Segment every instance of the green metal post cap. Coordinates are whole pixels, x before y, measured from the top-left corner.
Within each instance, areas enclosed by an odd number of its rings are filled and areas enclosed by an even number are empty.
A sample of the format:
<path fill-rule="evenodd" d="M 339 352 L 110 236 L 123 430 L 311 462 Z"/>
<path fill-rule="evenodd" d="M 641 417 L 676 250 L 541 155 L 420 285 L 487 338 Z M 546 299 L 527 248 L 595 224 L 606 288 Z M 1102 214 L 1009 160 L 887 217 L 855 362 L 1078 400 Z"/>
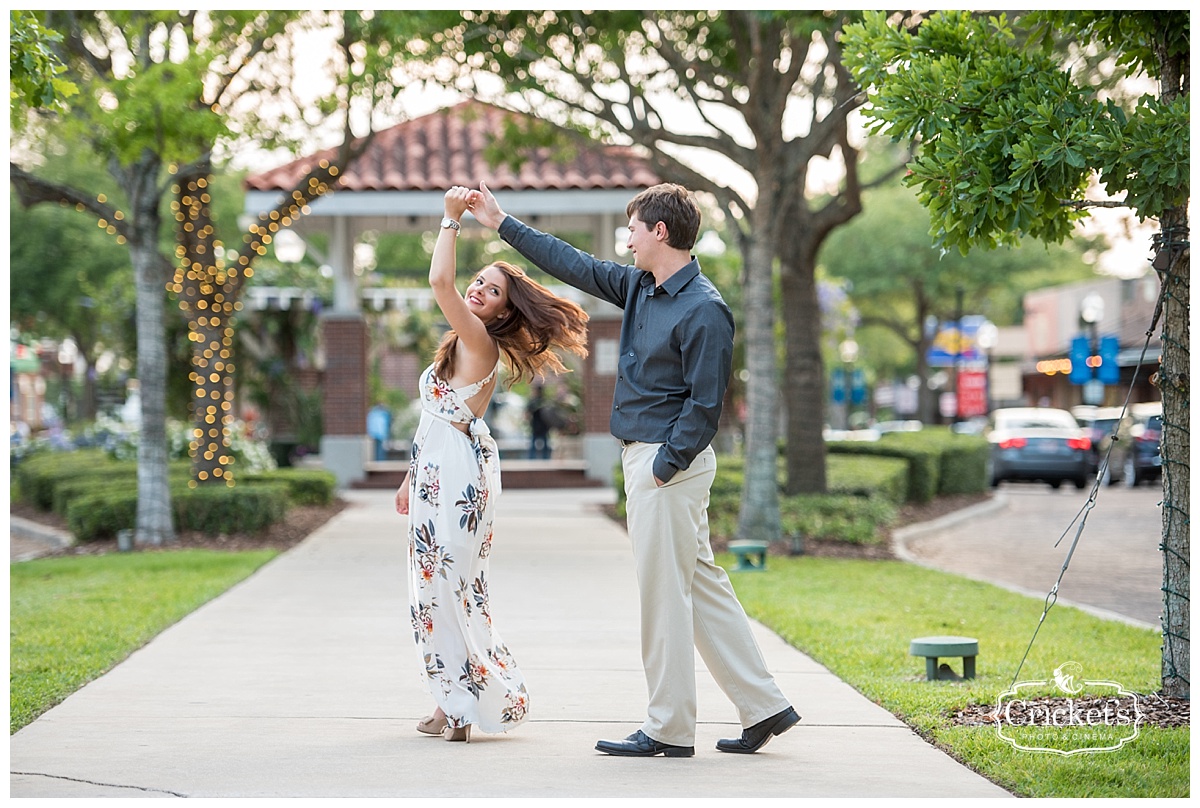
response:
<path fill-rule="evenodd" d="M 914 656 L 937 657 L 978 656 L 978 640 L 974 638 L 955 636 L 930 636 L 911 640 L 909 654 Z"/>

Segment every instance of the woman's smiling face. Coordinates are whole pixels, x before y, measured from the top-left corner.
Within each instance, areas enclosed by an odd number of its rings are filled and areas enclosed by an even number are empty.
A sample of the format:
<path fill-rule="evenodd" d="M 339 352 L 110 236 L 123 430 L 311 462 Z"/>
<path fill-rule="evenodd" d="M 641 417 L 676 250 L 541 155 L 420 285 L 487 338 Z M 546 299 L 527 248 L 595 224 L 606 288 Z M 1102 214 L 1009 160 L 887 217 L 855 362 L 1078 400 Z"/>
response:
<path fill-rule="evenodd" d="M 508 308 L 508 276 L 497 266 L 487 266 L 475 277 L 464 294 L 464 299 L 470 310 L 486 324 L 504 315 Z"/>

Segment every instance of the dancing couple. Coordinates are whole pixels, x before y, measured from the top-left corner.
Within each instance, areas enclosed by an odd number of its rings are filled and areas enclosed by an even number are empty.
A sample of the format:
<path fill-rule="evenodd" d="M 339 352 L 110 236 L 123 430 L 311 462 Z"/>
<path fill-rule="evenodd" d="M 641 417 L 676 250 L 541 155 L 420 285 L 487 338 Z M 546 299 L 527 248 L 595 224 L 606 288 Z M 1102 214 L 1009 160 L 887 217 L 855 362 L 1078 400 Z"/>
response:
<path fill-rule="evenodd" d="M 595 258 L 504 213 L 485 183 L 476 190 L 456 186 L 445 194 L 445 211 L 431 264 L 429 284 L 451 328 L 421 378 L 422 417 L 413 440 L 409 474 L 396 495 L 397 512 L 409 515 L 408 544 L 412 627 L 427 686 L 437 708 L 416 728 L 452 741 L 469 741 L 471 730 L 503 733 L 526 718 L 530 702 L 524 678 L 492 622 L 486 587 L 493 518 L 500 480 L 497 448 L 481 418 L 496 388 L 499 363 L 507 365 L 509 383 L 564 370 L 556 349 L 586 356 L 586 313 L 507 263 L 497 262 L 478 272 L 461 296 L 455 286 L 455 241 L 465 211 L 552 277 L 624 309 L 611 432 L 622 444 L 628 528 L 635 557 L 640 596 L 642 652 L 649 697 L 646 722 L 623 741 L 599 740 L 596 750 L 615 756 L 693 757 L 696 717 L 694 647 L 737 711 L 744 730 L 738 738 L 719 740 L 717 750 L 751 754 L 801 720 L 769 672 L 725 571 L 713 562 L 706 511 L 715 471 L 714 438 L 732 365 L 734 323 L 729 308 L 690 252 L 699 233 L 700 211 L 692 195 L 679 185 L 661 184 L 639 193 L 627 206 L 633 266 Z"/>

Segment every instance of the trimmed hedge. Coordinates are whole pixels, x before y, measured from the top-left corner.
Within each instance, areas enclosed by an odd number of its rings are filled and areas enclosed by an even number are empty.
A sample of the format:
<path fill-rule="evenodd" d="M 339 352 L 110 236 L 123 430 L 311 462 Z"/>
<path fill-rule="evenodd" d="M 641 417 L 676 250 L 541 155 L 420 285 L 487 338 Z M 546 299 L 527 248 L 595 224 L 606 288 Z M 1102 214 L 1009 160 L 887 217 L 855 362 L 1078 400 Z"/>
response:
<path fill-rule="evenodd" d="M 939 453 L 936 494 L 941 495 L 972 493 L 982 493 L 988 489 L 987 463 L 991 448 L 986 439 L 981 436 L 953 433 L 947 426 L 928 426 L 919 432 L 907 433 L 892 433 L 885 436 L 879 443 L 909 448 L 922 446 L 936 449 Z"/>
<path fill-rule="evenodd" d="M 172 500 L 178 529 L 197 530 L 209 535 L 256 532 L 282 519 L 289 506 L 289 492 L 286 484 L 240 484 L 231 488 L 223 485 L 211 485 L 187 488 L 179 492 L 172 491 Z"/>
<path fill-rule="evenodd" d="M 906 502 L 926 503 L 938 495 L 985 492 L 987 488 L 986 469 L 989 447 L 984 437 L 954 434 L 946 427 L 928 427 L 917 433 L 889 433 L 877 442 L 844 441 L 827 443 L 828 495 L 780 495 L 779 503 L 782 531 L 785 537 L 833 539 L 856 544 L 874 543 L 880 540 L 880 529 L 894 522 L 897 508 Z M 723 538 L 735 537 L 744 475 L 744 459 L 739 456 L 719 455 L 708 512 L 712 535 Z M 624 476 L 618 463 L 614 476 L 618 515 L 625 516 Z M 784 480 L 786 460 L 781 456 L 778 468 L 779 480 Z"/>
<path fill-rule="evenodd" d="M 291 503 L 299 505 L 327 505 L 333 502 L 337 485 L 336 477 L 332 472 L 321 470 L 286 467 L 271 471 L 245 475 L 236 479 L 240 483 L 256 485 L 265 484 L 282 484 L 287 487 Z"/>
<path fill-rule="evenodd" d="M 906 501 L 908 489 L 908 464 L 904 458 L 830 454 L 827 459 L 827 486 L 829 493 L 860 497 L 878 497 L 898 507 Z"/>
<path fill-rule="evenodd" d="M 852 441 L 830 441 L 825 445 L 830 456 L 844 454 L 902 458 L 907 464 L 907 480 L 906 501 L 924 503 L 930 501 L 938 493 L 941 451 L 940 446 L 917 441 L 903 442 L 890 439 L 892 435 L 899 434 L 924 435 L 920 433 L 890 433 L 878 442 Z"/>
<path fill-rule="evenodd" d="M 779 503 L 782 538 L 790 539 L 798 546 L 802 539 L 822 539 L 862 545 L 879 543 L 883 540 L 880 529 L 895 521 L 896 507 L 882 497 L 827 494 L 780 496 Z M 712 535 L 727 539 L 735 539 L 740 505 L 740 496 L 712 500 L 708 511 Z"/>
<path fill-rule="evenodd" d="M 66 479 L 59 482 L 53 491 L 52 511 L 65 516 L 69 505 L 76 499 L 93 494 L 118 495 L 129 493 L 136 494 L 137 487 L 136 464 L 120 463 L 106 469 L 92 469 L 85 475 Z M 172 463 L 169 467 L 169 485 L 173 490 L 181 485 L 185 485 L 190 476 L 190 468 L 185 464 Z"/>
<path fill-rule="evenodd" d="M 98 491 L 78 497 L 68 504 L 65 514 L 69 528 L 78 542 L 85 542 L 115 535 L 119 530 L 132 528 L 136 525 L 137 497 L 136 491 L 118 494 Z"/>
<path fill-rule="evenodd" d="M 71 452 L 49 452 L 36 454 L 21 462 L 15 470 L 21 496 L 30 503 L 42 510 L 50 510 L 54 503 L 54 493 L 57 486 L 66 480 L 89 476 L 100 470 L 107 470 L 119 465 L 100 449 L 87 449 Z"/>
<path fill-rule="evenodd" d="M 256 532 L 283 518 L 289 506 L 288 487 L 281 484 L 238 485 L 232 488 L 222 485 L 188 487 L 185 483 L 170 486 L 176 526 L 178 530 L 197 530 L 210 535 Z M 136 525 L 137 490 L 97 489 L 80 496 L 69 503 L 65 514 L 70 529 L 78 541 L 85 542 L 113 536 L 120 530 L 132 528 Z"/>
<path fill-rule="evenodd" d="M 137 507 L 137 463 L 115 461 L 101 449 L 38 454 L 21 463 L 15 472 L 20 496 L 42 510 L 52 510 L 64 516 L 78 541 L 95 540 L 135 526 Z M 190 462 L 176 461 L 169 463 L 168 481 L 176 525 L 179 530 L 197 530 L 210 534 L 255 532 L 281 519 L 291 504 L 329 504 L 335 497 L 336 479 L 331 472 L 305 469 L 286 469 L 244 476 L 233 488 L 223 485 L 190 486 Z"/>
<path fill-rule="evenodd" d="M 836 540 L 856 544 L 869 544 L 881 541 L 880 528 L 893 523 L 897 506 L 904 500 L 908 464 L 904 460 L 882 457 L 845 457 L 829 456 L 830 493 L 825 495 L 780 495 L 779 505 L 783 538 L 814 538 Z M 744 459 L 739 456 L 720 455 L 717 460 L 717 470 L 711 490 L 708 512 L 711 533 L 716 537 L 730 540 L 735 537 L 744 477 Z M 619 464 L 614 472 L 614 484 L 617 490 L 617 513 L 622 516 L 626 514 L 623 474 Z M 785 466 L 781 462 L 779 467 L 781 480 Z"/>

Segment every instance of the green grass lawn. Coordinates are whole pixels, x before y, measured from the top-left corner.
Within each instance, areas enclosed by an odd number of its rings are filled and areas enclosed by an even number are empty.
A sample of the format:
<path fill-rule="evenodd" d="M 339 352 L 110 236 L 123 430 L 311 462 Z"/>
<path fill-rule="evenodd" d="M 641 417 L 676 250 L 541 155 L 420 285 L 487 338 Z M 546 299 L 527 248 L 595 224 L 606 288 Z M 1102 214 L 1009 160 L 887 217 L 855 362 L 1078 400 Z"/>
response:
<path fill-rule="evenodd" d="M 166 628 L 243 579 L 277 554 L 274 550 L 234 553 L 196 550 L 65 557 L 35 560 L 10 565 L 10 734 L 19 730 L 88 682 L 103 674 Z"/>
<path fill-rule="evenodd" d="M 1000 738 L 995 726 L 961 727 L 950 724 L 954 711 L 968 704 L 994 704 L 1010 684 L 1043 610 L 1042 601 L 957 576 L 898 562 L 771 556 L 765 572 L 730 573 L 737 592 L 748 613 L 959 760 L 1015 794 L 1031 797 L 1186 797 L 1189 793 L 1190 730 L 1143 728 L 1138 737 L 1117 751 L 1066 756 L 1018 750 Z M 1104 620 L 1061 605 L 1052 608 L 1020 673 L 1019 681 L 1051 680 L 1054 668 L 1069 660 L 1082 664 L 1085 679 L 1114 681 L 1137 693 L 1150 694 L 1160 689 L 1160 636 L 1154 632 Z M 925 682 L 923 659 L 907 655 L 910 639 L 934 635 L 962 635 L 979 639 L 977 679 L 962 681 Z M 804 693 L 793 694 L 803 715 Z M 731 555 L 718 559 L 727 568 L 734 566 Z"/>

